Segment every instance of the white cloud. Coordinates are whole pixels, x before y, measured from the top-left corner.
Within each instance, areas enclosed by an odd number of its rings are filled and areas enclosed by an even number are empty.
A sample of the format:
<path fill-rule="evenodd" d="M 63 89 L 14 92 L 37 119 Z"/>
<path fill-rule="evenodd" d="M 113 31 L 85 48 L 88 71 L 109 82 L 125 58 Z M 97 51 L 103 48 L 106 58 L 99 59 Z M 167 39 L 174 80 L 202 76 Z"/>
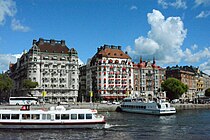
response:
<path fill-rule="evenodd" d="M 13 19 L 11 25 L 12 30 L 15 31 L 27 32 L 31 29 L 29 27 L 21 25 L 20 21 L 15 19 Z"/>
<path fill-rule="evenodd" d="M 210 11 L 201 11 L 201 13 L 200 14 L 195 17 L 197 18 L 205 18 L 209 16 L 210 16 Z"/>
<path fill-rule="evenodd" d="M 181 48 L 182 45 L 187 33 L 187 29 L 184 29 L 184 25 L 180 17 L 168 17 L 166 20 L 165 18 L 160 11 L 156 10 L 153 10 L 153 12 L 147 14 L 148 20 L 149 25 L 150 23 L 151 29 L 148 33 L 148 37 L 146 38 L 141 36 L 135 40 L 135 47 L 133 51 L 130 46 L 125 49 L 127 50 L 130 56 L 131 55 L 135 62 L 139 60 L 134 60 L 139 57 L 143 55 L 144 59 L 149 59 L 151 60 L 155 55 L 155 57 L 160 64 L 171 64 L 175 63 L 175 64 L 179 63 L 184 54 Z"/>
<path fill-rule="evenodd" d="M 16 7 L 16 3 L 14 1 L 10 0 L 1 0 L 0 3 L 0 25 L 3 25 L 5 22 L 6 15 L 7 16 L 13 17 L 16 13 L 17 12 Z"/>
<path fill-rule="evenodd" d="M 198 45 L 196 44 L 192 45 L 191 48 L 192 50 L 196 50 L 198 47 Z"/>
<path fill-rule="evenodd" d="M 201 60 L 210 58 L 210 48 L 204 48 L 204 49 L 197 52 L 193 54 L 190 49 L 187 48 L 184 52 L 184 54 L 183 58 L 185 62 L 192 63 L 196 63 L 201 61 Z"/>
<path fill-rule="evenodd" d="M 133 5 L 130 7 L 130 10 L 137 10 L 139 8 L 137 6 Z"/>
<path fill-rule="evenodd" d="M 200 63 L 199 69 L 205 73 L 209 75 L 210 75 L 210 60 L 208 60 L 208 61 L 201 64 Z"/>
<path fill-rule="evenodd" d="M 144 55 L 148 55 L 150 56 L 157 52 L 159 48 L 159 46 L 154 40 L 147 38 L 145 38 L 141 36 L 142 37 L 140 37 L 136 39 L 135 40 L 135 48 L 136 52 L 140 52 L 141 51 Z M 137 53 L 136 55 L 138 55 Z M 142 47 L 139 47 L 140 46 Z"/>
<path fill-rule="evenodd" d="M 175 0 L 175 2 L 166 2 L 166 0 L 158 0 L 158 4 L 160 5 L 165 9 L 167 9 L 169 7 L 173 7 L 177 9 L 186 9 L 187 8 L 186 1 L 182 0 Z"/>
<path fill-rule="evenodd" d="M 80 65 L 84 65 L 84 62 L 80 59 L 78 59 L 79 66 Z"/>
<path fill-rule="evenodd" d="M 203 5 L 205 6 L 210 5 L 210 0 L 195 0 L 195 2 L 196 6 Z"/>
<path fill-rule="evenodd" d="M 9 64 L 12 63 L 16 63 L 17 62 L 17 58 L 20 58 L 21 56 L 21 54 L 0 54 L 0 72 L 3 71 L 5 71 L 9 69 Z"/>

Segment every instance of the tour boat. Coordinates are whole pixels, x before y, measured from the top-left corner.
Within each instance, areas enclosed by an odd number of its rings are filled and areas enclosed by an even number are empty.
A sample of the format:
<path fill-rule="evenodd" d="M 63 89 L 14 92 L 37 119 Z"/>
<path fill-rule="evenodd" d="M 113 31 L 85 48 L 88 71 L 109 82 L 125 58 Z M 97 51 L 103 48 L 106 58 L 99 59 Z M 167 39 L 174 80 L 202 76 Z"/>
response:
<path fill-rule="evenodd" d="M 138 113 L 146 114 L 159 115 L 165 115 L 174 114 L 176 113 L 176 109 L 173 107 L 171 107 L 169 102 L 166 102 L 162 100 L 154 101 L 147 101 L 141 98 L 135 98 L 127 97 L 129 98 L 124 98 L 121 104 L 121 110 L 125 112 Z"/>
<path fill-rule="evenodd" d="M 33 109 L 30 108 L 30 105 L 23 105 L 21 109 L 19 110 L 0 110 L 0 129 L 59 129 L 80 128 L 92 128 L 101 129 L 105 127 L 106 122 L 104 116 L 97 113 L 97 110 L 87 109 L 71 109 L 67 110 L 65 107 L 61 106 L 54 107 L 50 107 L 49 110 L 45 109 L 41 109 L 37 110 Z"/>

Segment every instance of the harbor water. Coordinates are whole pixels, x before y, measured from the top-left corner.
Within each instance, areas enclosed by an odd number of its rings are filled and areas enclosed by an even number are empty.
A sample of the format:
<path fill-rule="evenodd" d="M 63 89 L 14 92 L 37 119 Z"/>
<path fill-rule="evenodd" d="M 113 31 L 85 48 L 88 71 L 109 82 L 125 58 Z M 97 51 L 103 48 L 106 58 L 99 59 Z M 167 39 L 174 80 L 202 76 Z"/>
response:
<path fill-rule="evenodd" d="M 199 110 L 186 110 L 178 111 L 177 114 L 169 116 L 158 116 L 138 114 L 134 114 L 122 112 L 102 112 L 102 114 L 106 116 L 107 124 L 105 129 L 77 129 L 55 130 L 0 130 L 0 140 L 69 140 L 67 139 L 77 140 L 81 139 L 88 140 L 127 140 L 152 139 L 156 140 L 171 139 L 178 140 L 176 139 L 184 140 L 188 139 L 195 140 L 201 140 L 210 139 L 210 110 L 206 109 Z"/>

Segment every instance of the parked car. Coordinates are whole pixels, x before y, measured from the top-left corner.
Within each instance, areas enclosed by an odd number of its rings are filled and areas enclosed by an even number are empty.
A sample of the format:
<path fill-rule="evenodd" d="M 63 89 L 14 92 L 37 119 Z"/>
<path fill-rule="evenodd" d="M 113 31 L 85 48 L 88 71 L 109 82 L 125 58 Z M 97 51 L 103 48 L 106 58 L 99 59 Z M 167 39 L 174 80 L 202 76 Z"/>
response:
<path fill-rule="evenodd" d="M 112 102 L 108 101 L 107 104 L 108 105 L 112 105 Z"/>
<path fill-rule="evenodd" d="M 101 104 L 107 104 L 108 101 L 103 100 L 102 102 L 101 100 Z"/>
<path fill-rule="evenodd" d="M 68 102 L 64 101 L 59 103 L 61 104 L 59 105 L 68 105 Z"/>
<path fill-rule="evenodd" d="M 179 99 L 174 99 L 170 102 L 174 104 L 176 103 L 179 103 Z"/>
<path fill-rule="evenodd" d="M 114 101 L 113 100 L 112 104 L 119 105 L 120 105 L 120 102 Z"/>

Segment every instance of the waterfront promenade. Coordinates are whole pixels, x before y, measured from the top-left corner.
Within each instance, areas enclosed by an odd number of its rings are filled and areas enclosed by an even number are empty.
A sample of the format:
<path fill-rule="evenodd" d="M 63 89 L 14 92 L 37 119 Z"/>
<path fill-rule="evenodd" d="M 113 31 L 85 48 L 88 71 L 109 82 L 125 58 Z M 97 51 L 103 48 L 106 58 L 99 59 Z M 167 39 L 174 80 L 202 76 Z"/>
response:
<path fill-rule="evenodd" d="M 110 105 L 98 103 L 89 103 L 83 102 L 85 103 L 79 103 L 66 105 L 62 105 L 64 106 L 68 109 L 83 109 L 85 108 L 96 109 L 100 112 L 111 112 L 116 111 L 119 106 L 120 105 L 113 105 L 115 104 Z M 172 104 L 170 105 L 174 107 L 178 110 L 182 110 L 199 109 L 210 109 L 210 104 L 194 104 L 191 103 L 187 104 Z M 46 104 L 44 105 L 32 106 L 31 109 L 48 109 L 52 106 L 56 106 L 56 104 Z M 20 109 L 21 107 L 22 106 L 6 105 L 0 105 L 0 109 L 12 109 L 10 110 L 16 109 Z"/>

